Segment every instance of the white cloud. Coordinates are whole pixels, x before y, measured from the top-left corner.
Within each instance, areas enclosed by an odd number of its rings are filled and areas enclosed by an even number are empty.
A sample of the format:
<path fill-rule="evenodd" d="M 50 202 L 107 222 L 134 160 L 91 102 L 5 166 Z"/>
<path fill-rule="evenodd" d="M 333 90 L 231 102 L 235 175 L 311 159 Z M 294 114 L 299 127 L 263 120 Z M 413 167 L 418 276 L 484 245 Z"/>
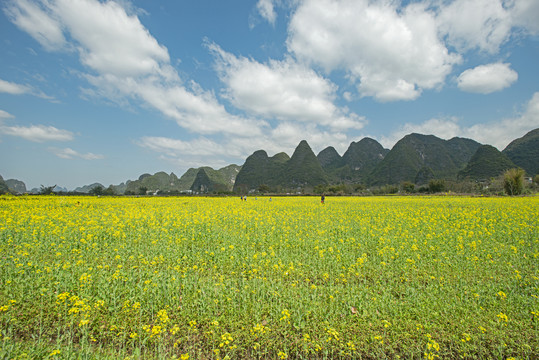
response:
<path fill-rule="evenodd" d="M 498 122 L 483 124 L 477 124 L 470 127 L 471 128 L 464 129 L 463 134 L 480 142 L 492 145 L 502 150 L 513 140 L 522 136 L 532 130 L 539 127 L 539 92 L 536 92 L 526 105 L 524 112 L 518 116 L 512 118 L 504 119 Z"/>
<path fill-rule="evenodd" d="M 441 7 L 438 18 L 440 30 L 442 34 L 447 36 L 449 43 L 454 46 L 460 51 L 467 51 L 475 48 L 492 53 L 496 53 L 501 45 L 508 40 L 512 25 L 510 12 L 504 5 L 503 0 L 456 0 L 446 5 Z"/>
<path fill-rule="evenodd" d="M 7 93 L 13 95 L 19 95 L 28 94 L 32 95 L 55 102 L 57 101 L 52 97 L 47 95 L 41 91 L 33 88 L 33 87 L 26 85 L 19 84 L 7 81 L 0 79 L 0 93 Z"/>
<path fill-rule="evenodd" d="M 15 117 L 11 114 L 3 110 L 0 110 L 0 123 L 1 125 L 1 120 L 4 119 L 8 119 L 13 118 Z"/>
<path fill-rule="evenodd" d="M 20 95 L 25 93 L 30 92 L 31 89 L 27 86 L 18 84 L 0 79 L 0 93 L 6 93 L 14 95 Z"/>
<path fill-rule="evenodd" d="M 8 3 L 4 10 L 9 19 L 22 30 L 25 31 L 43 46 L 46 50 L 57 50 L 63 48 L 66 44 L 61 25 L 54 15 L 47 6 L 47 2 L 41 2 L 22 0 L 18 0 Z"/>
<path fill-rule="evenodd" d="M 514 25 L 524 28 L 527 33 L 534 35 L 539 35 L 539 21 L 536 19 L 539 19 L 539 1 L 535 0 L 519 0 L 514 2 L 514 6 L 511 10 L 511 14 Z"/>
<path fill-rule="evenodd" d="M 202 164 L 217 168 L 227 165 L 226 157 L 244 160 L 256 150 L 264 149 L 271 156 L 278 152 L 286 152 L 290 157 L 301 140 L 307 140 L 315 154 L 331 144 L 342 154 L 353 140 L 358 138 L 350 138 L 346 133 L 321 130 L 314 124 L 304 123 L 281 122 L 274 128 L 269 130 L 263 134 L 256 136 L 233 137 L 227 135 L 219 142 L 203 137 L 187 141 L 165 137 L 144 137 L 135 142 L 140 146 L 160 154 L 160 158 L 176 165 L 198 167 Z"/>
<path fill-rule="evenodd" d="M 260 15 L 265 19 L 272 25 L 274 26 L 277 15 L 274 8 L 274 0 L 259 0 L 257 4 L 257 9 Z"/>
<path fill-rule="evenodd" d="M 90 153 L 83 154 L 76 151 L 70 148 L 62 148 L 64 149 L 56 148 L 49 148 L 49 151 L 53 152 L 55 155 L 61 158 L 65 159 L 69 159 L 80 158 L 86 160 L 95 160 L 102 159 L 105 157 L 102 155 Z"/>
<path fill-rule="evenodd" d="M 412 133 L 431 134 L 444 139 L 449 139 L 456 136 L 474 139 L 480 143 L 492 145 L 502 150 L 513 140 L 521 137 L 529 131 L 539 127 L 539 92 L 536 92 L 527 104 L 523 113 L 512 118 L 503 119 L 496 122 L 486 123 L 482 123 L 467 127 L 459 126 L 457 118 L 441 119 L 431 119 L 421 124 L 415 124 L 407 123 L 387 137 L 383 137 L 380 141 L 384 147 L 390 148 L 399 140 L 406 135 Z"/>
<path fill-rule="evenodd" d="M 291 121 L 310 122 L 337 130 L 352 129 L 361 129 L 365 123 L 365 119 L 342 108 L 335 106 L 333 102 L 336 97 L 337 86 L 319 75 L 313 70 L 297 63 L 289 58 L 282 61 L 271 60 L 266 64 L 242 57 L 238 57 L 226 52 L 215 44 L 207 44 L 208 48 L 216 56 L 216 64 L 221 79 L 227 86 L 225 95 L 236 107 L 246 111 L 251 114 L 265 118 L 273 118 L 283 121 Z"/>
<path fill-rule="evenodd" d="M 184 84 L 175 69 L 171 66 L 168 50 L 157 42 L 140 22 L 137 16 L 127 12 L 121 4 L 113 1 L 105 2 L 90 0 L 53 0 L 42 2 L 40 7 L 25 0 L 14 0 L 9 9 L 12 21 L 37 39 L 48 50 L 55 50 L 60 46 L 48 46 L 48 44 L 59 44 L 58 36 L 42 24 L 56 24 L 67 36 L 61 41 L 70 41 L 69 47 L 77 48 L 81 62 L 92 72 L 83 75 L 94 88 L 82 91 L 87 95 L 101 96 L 120 104 L 135 101 L 156 109 L 190 131 L 204 134 L 229 132 L 234 133 L 247 132 L 255 134 L 260 133 L 265 123 L 260 121 L 252 121 L 230 114 L 211 91 L 203 91 L 197 83 Z M 35 28 L 30 29 L 18 24 L 31 22 L 33 13 L 38 13 L 43 21 L 35 23 Z M 41 37 L 33 36 L 38 32 Z M 33 11 L 26 11 L 27 6 Z M 38 29 L 41 25 L 46 29 Z"/>
<path fill-rule="evenodd" d="M 222 145 L 206 138 L 200 138 L 190 141 L 186 141 L 164 137 L 142 137 L 138 143 L 140 146 L 145 147 L 157 152 L 163 153 L 171 157 L 178 157 L 183 155 L 188 156 L 219 156 L 229 152 Z"/>
<path fill-rule="evenodd" d="M 481 65 L 463 72 L 457 79 L 458 87 L 463 91 L 476 93 L 487 94 L 494 92 L 499 91 L 512 85 L 518 78 L 517 72 L 510 68 L 510 64 L 506 63 L 492 63 L 494 64 Z"/>
<path fill-rule="evenodd" d="M 123 77 L 131 77 L 144 76 L 150 74 L 160 75 L 165 79 L 175 79 L 176 75 L 169 65 L 170 60 L 168 50 L 157 42 L 140 22 L 137 16 L 127 14 L 125 9 L 115 2 L 111 1 L 103 3 L 97 1 L 71 0 L 55 0 L 51 7 L 55 15 L 59 17 L 64 27 L 77 42 L 76 46 L 79 52 L 82 63 L 100 74 L 110 74 Z"/>
<path fill-rule="evenodd" d="M 33 125 L 28 127 L 20 126 L 0 126 L 0 133 L 11 136 L 21 137 L 27 140 L 35 142 L 56 141 L 71 141 L 74 137 L 72 132 L 65 130 L 59 129 L 55 127 L 51 126 L 37 125 Z"/>
<path fill-rule="evenodd" d="M 436 17 L 421 4 L 415 3 L 399 9 L 393 1 L 373 2 L 366 0 L 321 0 L 302 2 L 293 14 L 289 27 L 288 49 L 300 60 L 320 65 L 328 72 L 339 69 L 345 70 L 353 81 L 358 82 L 358 90 L 362 96 L 372 96 L 381 101 L 412 100 L 418 97 L 423 89 L 432 89 L 442 85 L 454 64 L 460 62 L 460 56 L 450 53 L 438 37 Z"/>

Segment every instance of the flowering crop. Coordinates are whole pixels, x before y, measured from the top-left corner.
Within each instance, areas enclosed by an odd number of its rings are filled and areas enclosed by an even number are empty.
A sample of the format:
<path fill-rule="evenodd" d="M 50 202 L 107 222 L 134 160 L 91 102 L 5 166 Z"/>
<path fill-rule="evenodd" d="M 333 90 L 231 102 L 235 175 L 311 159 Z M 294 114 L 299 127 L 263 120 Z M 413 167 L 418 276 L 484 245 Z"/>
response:
<path fill-rule="evenodd" d="M 75 357 L 124 358 L 281 358 L 458 358 L 533 358 L 539 355 L 539 198 L 401 197 L 339 197 L 326 199 L 325 205 L 310 197 L 260 198 L 256 199 L 187 197 L 173 198 L 20 197 L 0 196 L 0 358 L 71 358 Z"/>

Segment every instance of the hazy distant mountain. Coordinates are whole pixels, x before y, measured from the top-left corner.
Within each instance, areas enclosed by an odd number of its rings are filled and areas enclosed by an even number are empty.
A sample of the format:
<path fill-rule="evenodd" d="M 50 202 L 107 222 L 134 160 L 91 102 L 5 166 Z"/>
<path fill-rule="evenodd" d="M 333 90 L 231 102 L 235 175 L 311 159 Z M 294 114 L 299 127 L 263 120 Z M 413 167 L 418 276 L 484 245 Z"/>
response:
<path fill-rule="evenodd" d="M 98 183 L 92 183 L 94 184 L 87 185 L 80 187 L 75 188 L 74 191 L 74 192 L 79 193 L 90 193 L 91 190 L 97 187 L 105 188 L 104 187 L 102 184 Z"/>
<path fill-rule="evenodd" d="M 483 180 L 488 180 L 491 178 L 499 176 L 508 169 L 516 167 L 514 163 L 504 154 L 494 147 L 490 145 L 482 145 L 477 150 L 468 163 L 465 168 L 458 173 L 458 179 Z"/>
<path fill-rule="evenodd" d="M 373 185 L 398 184 L 404 181 L 408 181 L 419 184 L 423 184 L 432 178 L 455 179 L 459 171 L 463 169 L 469 160 L 481 144 L 470 139 L 454 138 L 447 141 L 432 135 L 414 134 L 407 135 L 397 143 L 377 166 L 373 170 L 368 177 L 368 182 Z"/>
<path fill-rule="evenodd" d="M 9 188 L 8 187 L 1 175 L 0 176 L 0 194 L 4 194 L 9 192 Z"/>
<path fill-rule="evenodd" d="M 9 179 L 4 181 L 10 191 L 11 192 L 15 194 L 23 194 L 27 192 L 26 186 L 25 183 L 19 180 L 13 179 Z"/>
<path fill-rule="evenodd" d="M 522 137 L 511 142 L 502 152 L 516 165 L 524 169 L 529 176 L 533 176 L 539 173 L 539 128 L 529 132 Z"/>
<path fill-rule="evenodd" d="M 132 181 L 126 184 L 125 193 L 131 193 L 138 194 L 142 191 L 140 190 L 145 188 L 146 192 L 153 193 L 159 191 L 170 191 L 179 189 L 179 180 L 174 173 L 168 174 L 164 172 L 158 172 L 153 175 L 148 174 L 144 174 L 139 177 L 138 180 Z"/>

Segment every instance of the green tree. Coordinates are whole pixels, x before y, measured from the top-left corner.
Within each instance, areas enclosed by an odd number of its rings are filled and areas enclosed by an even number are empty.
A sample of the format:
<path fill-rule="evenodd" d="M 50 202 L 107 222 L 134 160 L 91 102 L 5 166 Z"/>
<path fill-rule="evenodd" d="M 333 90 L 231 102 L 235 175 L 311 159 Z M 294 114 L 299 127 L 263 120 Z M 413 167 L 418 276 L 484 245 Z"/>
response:
<path fill-rule="evenodd" d="M 102 194 L 104 195 L 111 196 L 115 195 L 115 191 L 112 185 L 111 185 L 106 189 L 104 189 Z"/>
<path fill-rule="evenodd" d="M 146 195 L 148 189 L 146 188 L 148 187 L 141 186 L 143 187 L 139 187 L 138 191 L 138 195 Z"/>
<path fill-rule="evenodd" d="M 503 182 L 504 189 L 506 193 L 511 196 L 515 195 L 519 195 L 522 193 L 524 185 L 524 170 L 519 168 L 513 168 L 508 170 L 504 173 Z"/>
<path fill-rule="evenodd" d="M 261 193 L 268 193 L 270 191 L 270 187 L 269 186 L 265 184 L 261 184 L 258 188 L 258 191 Z"/>
<path fill-rule="evenodd" d="M 54 191 L 53 191 L 56 186 L 57 185 L 50 186 L 44 187 L 46 186 L 41 185 L 40 192 L 38 192 L 42 195 L 49 195 L 54 193 Z"/>
<path fill-rule="evenodd" d="M 103 190 L 104 190 L 102 186 L 99 185 L 94 187 L 89 191 L 89 194 L 98 196 L 103 194 Z"/>
<path fill-rule="evenodd" d="M 415 190 L 415 184 L 409 181 L 403 181 L 405 182 L 401 183 L 401 190 L 406 193 L 413 193 Z"/>
<path fill-rule="evenodd" d="M 433 179 L 429 181 L 428 188 L 430 193 L 434 193 L 443 192 L 445 189 L 445 181 L 442 179 Z"/>

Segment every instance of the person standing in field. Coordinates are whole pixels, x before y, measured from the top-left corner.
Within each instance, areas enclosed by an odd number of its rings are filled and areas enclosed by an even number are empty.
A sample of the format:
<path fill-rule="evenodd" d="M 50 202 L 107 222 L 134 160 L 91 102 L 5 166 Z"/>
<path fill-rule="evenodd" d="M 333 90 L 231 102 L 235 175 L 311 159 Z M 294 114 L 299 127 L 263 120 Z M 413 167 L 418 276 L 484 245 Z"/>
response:
<path fill-rule="evenodd" d="M 321 203 L 324 204 L 325 200 L 325 195 L 322 195 L 321 198 Z"/>

